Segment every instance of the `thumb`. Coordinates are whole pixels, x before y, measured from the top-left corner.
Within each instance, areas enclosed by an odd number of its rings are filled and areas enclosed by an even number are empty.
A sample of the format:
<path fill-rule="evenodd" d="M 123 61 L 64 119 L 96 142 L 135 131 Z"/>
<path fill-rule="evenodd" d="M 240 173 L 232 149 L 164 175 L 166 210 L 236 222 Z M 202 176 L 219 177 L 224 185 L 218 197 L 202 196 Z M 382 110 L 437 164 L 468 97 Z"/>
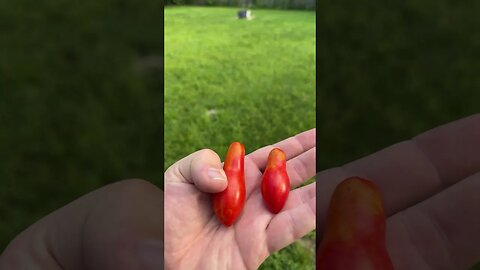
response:
<path fill-rule="evenodd" d="M 165 182 L 186 182 L 194 184 L 200 191 L 210 193 L 215 193 L 223 191 L 227 186 L 227 178 L 222 166 L 220 158 L 213 150 L 208 149 L 204 149 L 193 153 L 172 165 L 165 173 Z"/>

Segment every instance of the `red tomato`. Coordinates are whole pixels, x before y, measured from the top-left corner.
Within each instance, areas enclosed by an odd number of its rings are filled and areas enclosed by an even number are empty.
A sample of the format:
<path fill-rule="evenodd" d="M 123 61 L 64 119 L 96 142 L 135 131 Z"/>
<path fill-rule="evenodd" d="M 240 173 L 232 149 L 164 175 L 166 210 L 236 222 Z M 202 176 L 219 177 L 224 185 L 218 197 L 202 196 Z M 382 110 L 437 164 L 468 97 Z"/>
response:
<path fill-rule="evenodd" d="M 279 213 L 285 204 L 290 190 L 290 181 L 286 169 L 286 157 L 283 151 L 279 148 L 275 148 L 269 154 L 267 166 L 262 179 L 262 184 L 261 188 L 264 201 L 268 209 L 273 213 Z"/>
<path fill-rule="evenodd" d="M 373 182 L 357 177 L 353 177 L 345 180 L 336 187 L 331 199 L 327 215 L 325 230 L 322 241 L 317 251 L 316 260 L 316 269 L 321 270 L 341 270 L 345 269 L 356 270 L 393 270 L 393 266 L 388 253 L 385 242 L 386 217 L 382 198 L 379 190 Z"/>
<path fill-rule="evenodd" d="M 228 182 L 228 186 L 225 190 L 219 193 L 213 194 L 212 199 L 213 209 L 220 222 L 226 226 L 231 226 L 241 213 L 245 203 L 246 189 L 245 190 L 244 164 L 245 150 L 243 145 L 238 142 L 233 142 L 230 146 L 227 153 L 223 168 L 226 174 Z"/>

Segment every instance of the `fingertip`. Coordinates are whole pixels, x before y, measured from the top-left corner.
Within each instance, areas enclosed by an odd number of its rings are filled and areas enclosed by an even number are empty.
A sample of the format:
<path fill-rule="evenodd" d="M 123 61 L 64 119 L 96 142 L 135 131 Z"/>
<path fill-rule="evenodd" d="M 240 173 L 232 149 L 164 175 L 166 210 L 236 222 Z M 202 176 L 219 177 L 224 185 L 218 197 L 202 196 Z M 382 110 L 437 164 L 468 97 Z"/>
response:
<path fill-rule="evenodd" d="M 223 169 L 213 167 L 209 167 L 207 171 L 207 175 L 208 179 L 207 180 L 212 191 L 213 192 L 219 192 L 224 191 L 227 186 L 227 177 Z"/>
<path fill-rule="evenodd" d="M 194 182 L 198 189 L 204 192 L 211 193 L 217 193 L 223 191 L 227 186 L 227 177 L 222 167 L 221 161 L 217 153 L 210 149 L 204 149 L 199 151 L 195 158 L 193 159 L 191 168 Z"/>
<path fill-rule="evenodd" d="M 208 167 L 207 174 L 211 181 L 217 181 L 226 183 L 227 181 L 227 177 L 223 169 L 212 167 L 210 167 L 209 169 Z"/>

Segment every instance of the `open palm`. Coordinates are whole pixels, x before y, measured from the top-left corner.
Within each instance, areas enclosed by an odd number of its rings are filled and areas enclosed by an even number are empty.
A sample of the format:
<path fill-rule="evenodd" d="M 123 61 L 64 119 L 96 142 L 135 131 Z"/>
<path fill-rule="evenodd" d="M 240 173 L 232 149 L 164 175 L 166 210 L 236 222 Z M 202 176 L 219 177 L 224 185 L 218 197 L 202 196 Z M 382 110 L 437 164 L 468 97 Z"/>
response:
<path fill-rule="evenodd" d="M 317 240 L 320 241 L 325 221 L 325 215 L 331 195 L 337 184 L 348 176 L 364 177 L 377 183 L 382 192 L 388 217 L 387 224 L 387 247 L 396 270 L 427 269 L 444 270 L 465 270 L 480 259 L 480 195 L 480 115 L 478 114 L 434 129 L 419 135 L 410 140 L 399 143 L 373 154 L 340 167 L 330 169 L 320 172 L 317 178 L 318 189 L 317 198 L 318 207 L 317 224 Z"/>
<path fill-rule="evenodd" d="M 262 148 L 246 156 L 245 161 L 246 202 L 242 214 L 231 227 L 226 227 L 218 221 L 212 209 L 210 193 L 222 191 L 225 186 L 217 183 L 208 176 L 206 172 L 210 166 L 221 166 L 218 156 L 210 150 L 202 150 L 194 153 L 173 165 L 165 172 L 165 265 L 167 269 L 255 269 L 272 253 L 294 242 L 315 228 L 315 183 L 304 186 L 291 191 L 285 206 L 279 214 L 271 214 L 264 205 L 260 190 L 261 179 L 270 150 L 274 147 L 280 147 L 287 155 L 287 170 L 292 187 L 296 187 L 315 175 L 315 130 L 313 129 L 273 145 Z"/>

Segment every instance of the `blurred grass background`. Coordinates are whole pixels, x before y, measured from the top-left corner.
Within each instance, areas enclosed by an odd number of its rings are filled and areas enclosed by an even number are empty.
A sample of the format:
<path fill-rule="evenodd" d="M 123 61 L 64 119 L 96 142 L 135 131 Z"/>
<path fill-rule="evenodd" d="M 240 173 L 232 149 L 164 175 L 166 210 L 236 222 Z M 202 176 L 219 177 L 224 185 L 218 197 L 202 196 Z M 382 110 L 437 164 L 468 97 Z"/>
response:
<path fill-rule="evenodd" d="M 247 154 L 265 145 L 277 142 L 298 133 L 315 127 L 315 12 L 309 11 L 253 10 L 254 20 L 248 21 L 235 19 L 238 8 L 166 7 L 165 15 L 165 168 L 186 155 L 203 148 L 212 148 L 223 158 L 231 141 L 241 141 L 245 146 Z M 315 233 L 312 232 L 299 241 L 268 258 L 259 269 L 314 269 L 314 255 Z"/>
<path fill-rule="evenodd" d="M 86 0 L 81 2 L 57 0 L 34 1 L 30 0 L 0 1 L 0 252 L 12 238 L 38 219 L 84 194 L 106 184 L 127 178 L 145 178 L 160 185 L 162 181 L 163 150 L 161 138 L 163 127 L 162 121 L 163 83 L 162 79 L 163 35 L 162 6 L 158 1 L 136 0 Z"/>
<path fill-rule="evenodd" d="M 480 24 L 480 1 L 434 1 L 428 0 L 386 1 L 347 0 L 343 1 L 321 1 L 318 7 L 317 21 L 318 41 L 318 66 L 317 119 L 319 124 L 317 128 L 318 140 L 317 171 L 349 162 L 439 125 L 476 113 L 480 111 L 480 32 L 477 28 Z M 478 264 L 474 269 L 480 269 Z"/>

